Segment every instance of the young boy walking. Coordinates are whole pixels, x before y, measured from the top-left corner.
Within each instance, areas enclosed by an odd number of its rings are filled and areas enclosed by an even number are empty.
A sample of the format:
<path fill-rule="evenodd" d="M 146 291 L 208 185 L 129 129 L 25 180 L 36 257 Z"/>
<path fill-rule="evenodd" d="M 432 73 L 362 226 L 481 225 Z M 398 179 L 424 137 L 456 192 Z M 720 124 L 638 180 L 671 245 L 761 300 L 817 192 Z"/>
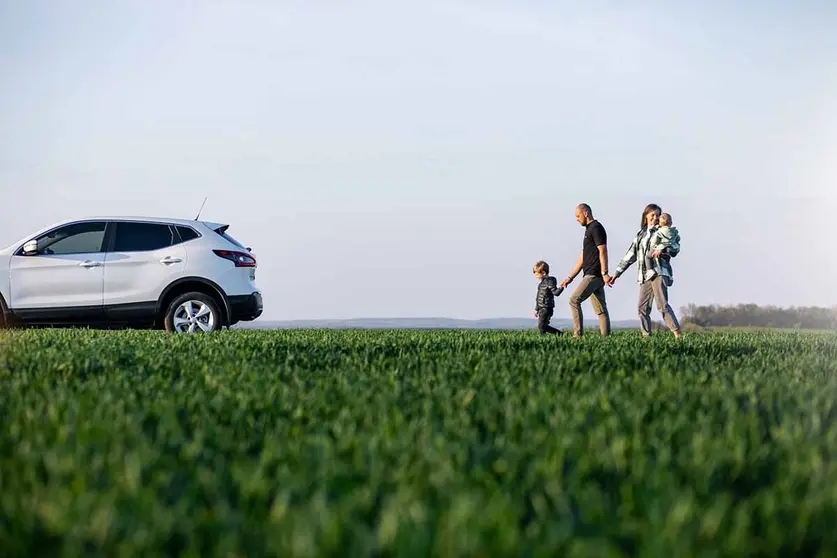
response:
<path fill-rule="evenodd" d="M 534 317 L 538 320 L 537 326 L 538 330 L 541 334 L 560 334 L 561 331 L 549 325 L 553 315 L 554 309 L 554 298 L 558 296 L 563 292 L 564 288 L 557 285 L 557 280 L 553 277 L 549 275 L 549 266 L 547 262 L 543 261 L 537 261 L 533 267 L 533 273 L 539 282 L 536 296 Z"/>

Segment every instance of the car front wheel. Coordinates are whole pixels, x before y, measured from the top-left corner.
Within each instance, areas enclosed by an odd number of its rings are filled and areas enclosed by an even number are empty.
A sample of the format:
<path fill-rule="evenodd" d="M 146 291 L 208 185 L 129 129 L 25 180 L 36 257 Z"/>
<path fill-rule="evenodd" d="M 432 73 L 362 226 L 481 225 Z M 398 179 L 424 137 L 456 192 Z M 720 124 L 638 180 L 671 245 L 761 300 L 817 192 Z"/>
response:
<path fill-rule="evenodd" d="M 192 292 L 179 296 L 172 301 L 167 310 L 164 323 L 166 331 L 173 333 L 209 333 L 221 329 L 222 325 L 221 314 L 217 304 L 211 297 L 202 293 Z"/>

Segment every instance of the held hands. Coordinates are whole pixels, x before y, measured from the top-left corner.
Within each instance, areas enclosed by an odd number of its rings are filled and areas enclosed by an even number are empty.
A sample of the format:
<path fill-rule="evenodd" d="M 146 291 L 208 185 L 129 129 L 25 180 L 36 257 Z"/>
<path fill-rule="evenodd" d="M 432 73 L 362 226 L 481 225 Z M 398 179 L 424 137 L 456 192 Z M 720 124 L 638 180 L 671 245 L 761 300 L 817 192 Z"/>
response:
<path fill-rule="evenodd" d="M 607 286 L 612 287 L 616 280 L 616 276 L 611 276 L 606 273 L 602 275 L 604 282 Z M 568 276 L 559 284 L 560 288 L 564 289 L 571 283 L 573 279 Z"/>
<path fill-rule="evenodd" d="M 661 254 L 661 250 L 657 249 L 659 250 L 656 250 L 651 253 L 651 257 L 655 259 L 659 258 L 659 257 Z"/>

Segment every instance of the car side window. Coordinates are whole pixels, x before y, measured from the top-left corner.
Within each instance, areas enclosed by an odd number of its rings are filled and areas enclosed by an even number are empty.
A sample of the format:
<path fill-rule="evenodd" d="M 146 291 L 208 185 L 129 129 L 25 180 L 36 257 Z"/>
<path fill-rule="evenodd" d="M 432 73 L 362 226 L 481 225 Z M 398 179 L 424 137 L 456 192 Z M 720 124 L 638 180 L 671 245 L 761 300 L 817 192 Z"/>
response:
<path fill-rule="evenodd" d="M 115 240 L 113 248 L 113 252 L 139 252 L 159 250 L 179 243 L 180 241 L 175 230 L 167 224 L 161 224 L 134 222 L 117 222 L 116 227 Z"/>
<path fill-rule="evenodd" d="M 43 255 L 70 255 L 75 254 L 98 253 L 103 251 L 106 222 L 85 222 L 64 226 L 48 233 L 38 238 L 38 254 Z"/>
<path fill-rule="evenodd" d="M 199 234 L 195 230 L 190 227 L 182 226 L 178 226 L 177 229 L 183 242 L 187 242 L 194 239 L 199 237 Z"/>

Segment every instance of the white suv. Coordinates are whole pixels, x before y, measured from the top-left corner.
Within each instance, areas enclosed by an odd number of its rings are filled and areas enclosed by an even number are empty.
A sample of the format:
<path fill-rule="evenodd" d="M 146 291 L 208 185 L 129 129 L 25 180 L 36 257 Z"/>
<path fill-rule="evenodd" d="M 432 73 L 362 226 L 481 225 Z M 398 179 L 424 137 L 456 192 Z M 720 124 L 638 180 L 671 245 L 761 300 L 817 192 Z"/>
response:
<path fill-rule="evenodd" d="M 194 220 L 127 217 L 105 217 L 62 222 L 42 230 L 0 251 L 0 326 L 25 325 L 112 327 L 152 327 L 174 332 L 209 332 L 243 321 L 255 320 L 262 314 L 262 296 L 255 284 L 256 259 L 250 250 L 227 234 L 228 225 Z"/>

